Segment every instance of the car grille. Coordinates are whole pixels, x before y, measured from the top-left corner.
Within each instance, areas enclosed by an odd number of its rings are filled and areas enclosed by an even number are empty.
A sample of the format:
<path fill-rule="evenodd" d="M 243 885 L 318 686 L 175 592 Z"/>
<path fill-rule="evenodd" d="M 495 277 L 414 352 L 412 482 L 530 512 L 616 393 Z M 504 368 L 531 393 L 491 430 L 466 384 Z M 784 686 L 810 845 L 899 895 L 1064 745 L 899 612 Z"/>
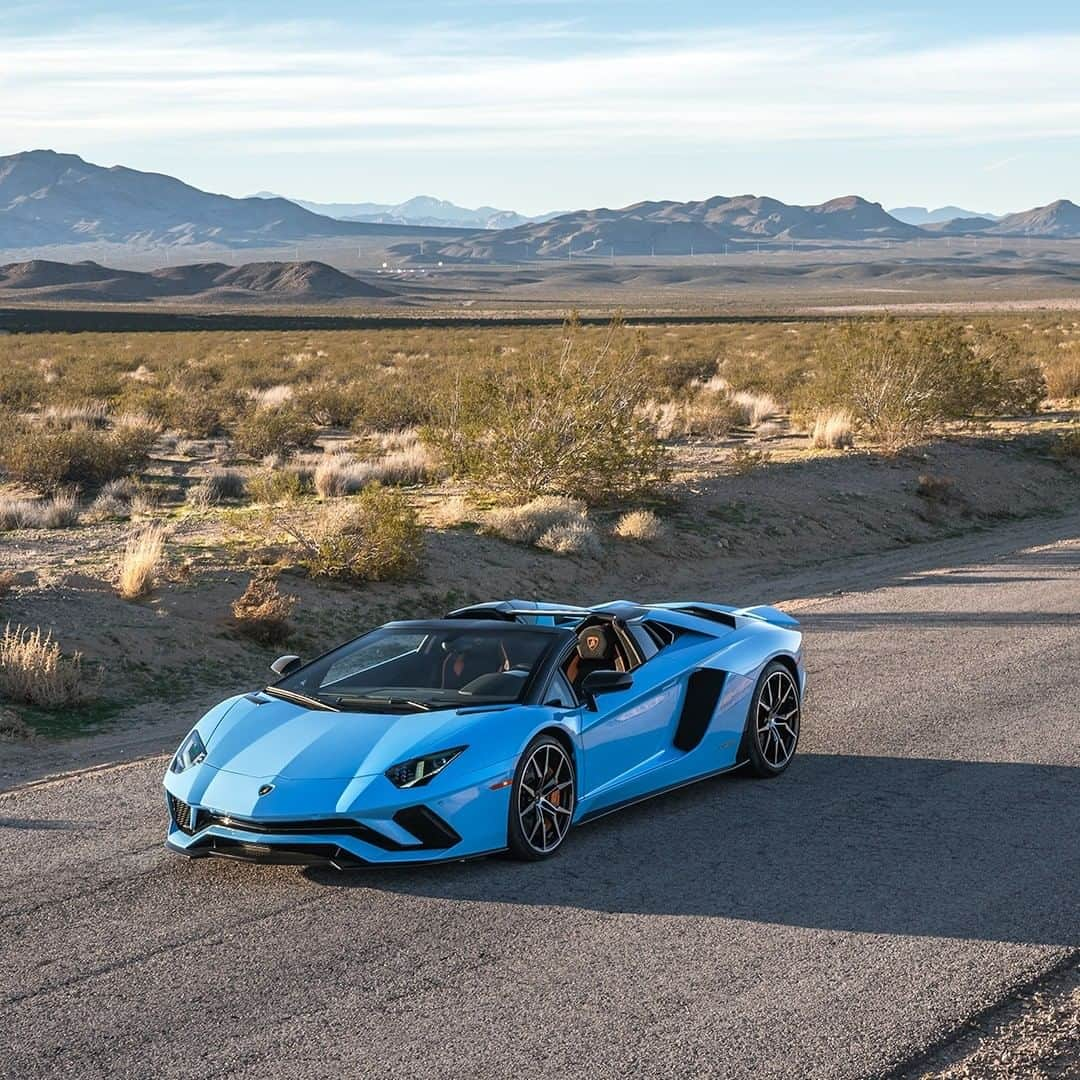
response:
<path fill-rule="evenodd" d="M 351 837 L 365 842 L 386 851 L 414 850 L 443 850 L 459 842 L 461 838 L 451 826 L 425 807 L 417 806 L 396 813 L 394 820 L 418 838 L 419 845 L 403 844 L 358 821 L 342 818 L 328 819 L 276 820 L 257 821 L 237 818 L 203 810 L 199 819 L 199 829 L 214 825 L 247 833 L 280 835 L 315 834 Z"/>
<path fill-rule="evenodd" d="M 177 827 L 184 833 L 189 835 L 193 834 L 193 812 L 190 806 L 170 793 L 168 799 L 171 816 Z"/>

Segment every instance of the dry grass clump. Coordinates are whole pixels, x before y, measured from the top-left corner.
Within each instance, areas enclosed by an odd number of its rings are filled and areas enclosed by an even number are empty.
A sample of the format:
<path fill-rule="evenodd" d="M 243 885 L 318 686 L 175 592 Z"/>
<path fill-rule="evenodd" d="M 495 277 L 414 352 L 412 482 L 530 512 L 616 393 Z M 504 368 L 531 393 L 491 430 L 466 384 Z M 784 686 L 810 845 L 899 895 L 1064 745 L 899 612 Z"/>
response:
<path fill-rule="evenodd" d="M 234 470 L 220 470 L 209 475 L 187 490 L 186 497 L 187 504 L 196 510 L 206 510 L 226 500 L 237 500 L 243 498 L 246 493 L 246 481 L 242 474 Z"/>
<path fill-rule="evenodd" d="M 767 394 L 756 393 L 749 391 L 738 391 L 731 395 L 730 402 L 741 418 L 743 423 L 751 427 L 756 427 L 781 411 L 781 407 L 773 397 Z"/>
<path fill-rule="evenodd" d="M 262 644 L 273 644 L 281 642 L 289 636 L 290 630 L 288 619 L 299 598 L 280 594 L 277 582 L 271 573 L 262 570 L 252 577 L 243 593 L 231 606 L 233 618 L 237 629 L 246 636 Z"/>
<path fill-rule="evenodd" d="M 274 409 L 279 408 L 291 400 L 294 395 L 294 387 L 287 384 L 280 384 L 266 388 L 249 390 L 247 395 L 256 409 Z"/>
<path fill-rule="evenodd" d="M 102 400 L 75 405 L 49 405 L 41 412 L 41 420 L 50 426 L 62 429 L 70 429 L 76 427 L 102 428 L 106 425 L 109 415 L 109 403 Z"/>
<path fill-rule="evenodd" d="M 536 547 L 564 555 L 581 555 L 599 558 L 603 553 L 602 545 L 590 521 L 586 518 L 580 518 L 550 527 L 535 542 Z"/>
<path fill-rule="evenodd" d="M 543 535 L 551 530 L 587 520 L 586 504 L 580 500 L 559 496 L 541 496 L 522 505 L 497 508 L 487 512 L 483 518 L 484 530 L 509 541 L 527 544 L 533 544 Z"/>
<path fill-rule="evenodd" d="M 120 566 L 116 588 L 118 593 L 123 599 L 132 600 L 145 596 L 153 589 L 164 549 L 165 529 L 159 525 L 152 525 L 128 538 Z"/>
<path fill-rule="evenodd" d="M 83 670 L 81 653 L 65 658 L 50 632 L 8 624 L 0 638 L 0 692 L 8 700 L 50 708 L 74 704 L 88 696 L 89 686 Z"/>
<path fill-rule="evenodd" d="M 1048 397 L 1055 399 L 1073 399 L 1080 398 L 1080 356 L 1071 355 L 1057 360 L 1051 364 L 1046 365 L 1045 372 Z"/>
<path fill-rule="evenodd" d="M 425 519 L 428 524 L 439 529 L 450 529 L 475 520 L 477 515 L 466 498 L 460 495 L 454 495 L 443 499 L 427 507 L 425 511 Z"/>
<path fill-rule="evenodd" d="M 844 409 L 830 409 L 817 413 L 811 431 L 811 443 L 813 447 L 821 449 L 837 449 L 851 447 L 854 441 L 854 424 L 852 414 Z"/>
<path fill-rule="evenodd" d="M 655 542 L 665 537 L 668 531 L 661 520 L 654 512 L 647 510 L 636 510 L 625 513 L 618 519 L 613 528 L 613 535 L 617 538 L 642 542 Z"/>
<path fill-rule="evenodd" d="M 278 523 L 300 546 L 303 563 L 312 576 L 361 581 L 376 581 L 406 577 L 418 567 L 423 550 L 423 531 L 415 511 L 403 493 L 375 484 L 364 489 L 358 496 L 347 503 L 325 508 L 310 532 L 289 522 Z"/>
<path fill-rule="evenodd" d="M 0 498 L 0 532 L 18 529 L 58 529 L 74 526 L 79 522 L 80 513 L 77 498 L 73 492 L 61 492 L 50 498 L 42 499 Z"/>
<path fill-rule="evenodd" d="M 316 467 L 313 480 L 316 492 L 323 498 L 333 498 L 356 494 L 372 480 L 368 463 L 359 461 L 347 453 L 334 453 L 326 456 Z"/>

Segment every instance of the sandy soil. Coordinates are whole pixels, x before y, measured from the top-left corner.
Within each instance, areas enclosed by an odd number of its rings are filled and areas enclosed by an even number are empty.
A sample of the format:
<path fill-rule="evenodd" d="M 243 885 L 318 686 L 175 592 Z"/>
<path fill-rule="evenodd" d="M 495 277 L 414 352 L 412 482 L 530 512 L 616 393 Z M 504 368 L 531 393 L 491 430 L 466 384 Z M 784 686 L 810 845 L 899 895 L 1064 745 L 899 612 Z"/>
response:
<path fill-rule="evenodd" d="M 808 453 L 805 438 L 783 437 L 761 444 L 772 458 L 749 475 L 733 476 L 726 465 L 730 443 L 693 442 L 679 447 L 677 472 L 665 502 L 655 507 L 670 527 L 667 540 L 650 545 L 605 536 L 601 558 L 559 556 L 478 533 L 476 526 L 428 530 L 425 564 L 418 580 L 354 586 L 313 581 L 294 569 L 281 574 L 281 589 L 299 598 L 288 648 L 259 646 L 237 634 L 229 610 L 258 565 L 283 553 L 269 544 L 266 512 L 241 508 L 200 515 L 181 510 L 168 516 L 167 565 L 155 593 L 139 603 L 119 600 L 112 587 L 117 561 L 132 524 L 112 523 L 62 530 L 7 533 L 0 538 L 0 567 L 15 572 L 15 587 L 0 603 L 0 620 L 50 628 L 66 652 L 81 651 L 88 670 L 101 680 L 101 703 L 65 718 L 65 725 L 92 737 L 68 746 L 40 736 L 30 744 L 0 743 L 0 786 L 31 769 L 37 775 L 113 757 L 157 751 L 174 741 L 206 707 L 230 693 L 260 683 L 268 661 L 284 650 L 309 656 L 391 618 L 438 614 L 476 600 L 505 596 L 595 603 L 622 596 L 651 601 L 693 596 L 738 603 L 780 601 L 853 585 L 859 560 L 864 581 L 890 568 L 886 553 L 902 554 L 1011 522 L 1039 521 L 1080 508 L 1078 474 L 1046 456 L 1044 434 L 1021 434 L 1005 423 L 981 435 L 957 437 L 893 458 L 857 451 Z M 178 484 L 194 481 L 208 463 L 164 461 L 155 464 Z M 446 487 L 414 493 L 423 514 L 453 493 Z M 951 481 L 944 497 L 919 494 L 924 475 Z M 604 532 L 625 506 L 593 515 Z M 47 735 L 58 731 L 30 715 Z"/>

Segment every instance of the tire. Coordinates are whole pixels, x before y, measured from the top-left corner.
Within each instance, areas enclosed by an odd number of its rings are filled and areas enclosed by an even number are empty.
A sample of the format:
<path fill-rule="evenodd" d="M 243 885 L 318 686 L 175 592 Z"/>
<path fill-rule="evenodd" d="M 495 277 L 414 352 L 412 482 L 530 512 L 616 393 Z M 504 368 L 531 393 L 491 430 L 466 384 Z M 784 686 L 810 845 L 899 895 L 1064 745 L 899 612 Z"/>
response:
<path fill-rule="evenodd" d="M 551 857 L 562 847 L 570 828 L 576 803 L 576 776 L 572 756 L 561 742 L 551 736 L 539 735 L 530 743 L 520 757 L 511 790 L 508 826 L 508 851 L 511 857 L 527 861 L 536 861 Z"/>
<path fill-rule="evenodd" d="M 797 749 L 801 724 L 801 700 L 797 681 L 787 666 L 775 660 L 766 667 L 760 677 L 751 702 L 744 736 L 747 760 L 751 774 L 756 777 L 766 779 L 778 776 L 788 767 Z"/>

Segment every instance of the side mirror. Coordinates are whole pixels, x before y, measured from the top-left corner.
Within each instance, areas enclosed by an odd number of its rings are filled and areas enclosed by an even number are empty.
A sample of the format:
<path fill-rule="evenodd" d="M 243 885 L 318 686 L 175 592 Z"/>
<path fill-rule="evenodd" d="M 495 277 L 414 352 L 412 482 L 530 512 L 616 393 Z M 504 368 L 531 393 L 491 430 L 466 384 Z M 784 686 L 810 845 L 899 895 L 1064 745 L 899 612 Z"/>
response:
<path fill-rule="evenodd" d="M 633 681 L 632 675 L 628 672 L 621 672 L 613 670 L 597 670 L 586 676 L 581 685 L 581 692 L 590 708 L 595 710 L 596 706 L 595 699 L 597 695 L 625 690 L 631 688 Z"/>
<path fill-rule="evenodd" d="M 302 664 L 301 657 L 294 655 L 284 655 L 279 657 L 270 664 L 270 670 L 280 677 L 283 677 L 298 669 Z"/>

